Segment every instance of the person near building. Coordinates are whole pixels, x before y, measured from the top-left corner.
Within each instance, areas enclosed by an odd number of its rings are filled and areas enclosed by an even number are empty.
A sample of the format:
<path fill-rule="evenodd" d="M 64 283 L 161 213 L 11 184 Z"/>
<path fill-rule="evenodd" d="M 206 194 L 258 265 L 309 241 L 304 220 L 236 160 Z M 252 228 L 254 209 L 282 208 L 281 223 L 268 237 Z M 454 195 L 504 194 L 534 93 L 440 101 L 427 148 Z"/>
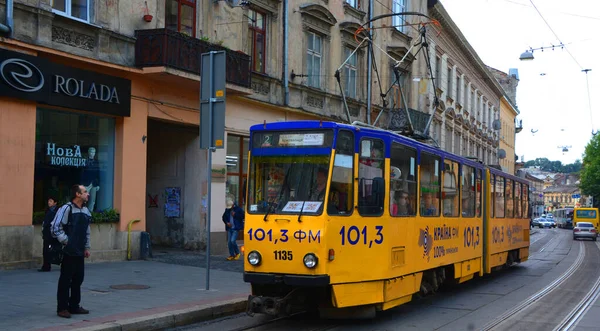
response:
<path fill-rule="evenodd" d="M 240 253 L 239 248 L 237 244 L 238 231 L 243 230 L 244 214 L 244 210 L 238 206 L 234 204 L 232 199 L 228 198 L 226 201 L 226 208 L 224 213 L 222 219 L 225 224 L 227 230 L 229 254 L 231 255 L 226 260 L 238 260 L 240 257 Z"/>
<path fill-rule="evenodd" d="M 51 225 L 54 218 L 56 214 L 57 208 L 57 199 L 53 196 L 49 196 L 47 202 L 48 207 L 45 214 L 42 225 L 43 252 L 43 263 L 42 267 L 37 271 L 42 272 L 47 272 L 51 271 L 50 256 L 50 245 L 53 239 L 51 232 Z"/>
<path fill-rule="evenodd" d="M 64 256 L 61 265 L 61 272 L 58 284 L 57 297 L 57 315 L 64 318 L 70 318 L 72 314 L 88 314 L 89 311 L 80 306 L 81 296 L 81 288 L 84 278 L 84 258 L 90 257 L 90 232 L 91 214 L 85 204 L 88 200 L 89 193 L 84 185 L 73 185 L 71 189 L 71 202 L 65 204 L 58 210 L 52 224 L 51 230 L 53 237 L 63 244 L 63 250 Z"/>

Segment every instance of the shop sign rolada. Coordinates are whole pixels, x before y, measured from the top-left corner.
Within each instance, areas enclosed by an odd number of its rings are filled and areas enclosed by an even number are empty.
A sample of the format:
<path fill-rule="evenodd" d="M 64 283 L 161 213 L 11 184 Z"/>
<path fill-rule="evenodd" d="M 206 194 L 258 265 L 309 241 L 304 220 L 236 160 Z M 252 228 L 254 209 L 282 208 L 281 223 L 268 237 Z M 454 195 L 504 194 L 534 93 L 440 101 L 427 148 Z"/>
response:
<path fill-rule="evenodd" d="M 130 116 L 131 80 L 111 76 L 54 63 L 44 58 L 36 57 L 16 52 L 0 49 L 0 95 L 39 102 L 39 103 L 118 116 Z"/>

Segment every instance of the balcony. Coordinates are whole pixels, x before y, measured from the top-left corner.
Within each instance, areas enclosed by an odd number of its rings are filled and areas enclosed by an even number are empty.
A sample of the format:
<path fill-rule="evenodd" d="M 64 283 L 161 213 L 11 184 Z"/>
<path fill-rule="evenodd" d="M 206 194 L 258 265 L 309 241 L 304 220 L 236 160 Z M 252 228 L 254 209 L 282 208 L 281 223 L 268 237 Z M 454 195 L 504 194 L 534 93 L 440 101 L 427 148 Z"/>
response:
<path fill-rule="evenodd" d="M 197 75 L 201 75 L 201 65 L 200 58 L 201 54 L 213 51 L 226 51 L 226 82 L 250 89 L 251 85 L 251 73 L 250 68 L 251 60 L 249 55 L 237 51 L 233 51 L 226 48 L 167 29 L 151 29 L 147 30 L 135 30 L 136 41 L 135 50 L 135 65 L 140 68 L 157 67 L 166 67 Z"/>
<path fill-rule="evenodd" d="M 519 133 L 521 132 L 523 128 L 522 124 L 522 120 L 519 120 L 515 121 L 515 133 Z"/>

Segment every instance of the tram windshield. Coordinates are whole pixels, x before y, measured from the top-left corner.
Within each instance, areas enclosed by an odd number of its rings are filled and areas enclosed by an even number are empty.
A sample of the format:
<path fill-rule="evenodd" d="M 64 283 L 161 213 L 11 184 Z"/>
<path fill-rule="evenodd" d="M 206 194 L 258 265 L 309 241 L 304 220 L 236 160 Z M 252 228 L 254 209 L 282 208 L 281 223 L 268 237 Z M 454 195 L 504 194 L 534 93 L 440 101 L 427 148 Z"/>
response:
<path fill-rule="evenodd" d="M 321 214 L 324 203 L 329 171 L 330 154 L 326 155 L 301 155 L 269 156 L 252 156 L 249 174 L 248 212 L 252 214 L 293 214 L 314 215 Z"/>

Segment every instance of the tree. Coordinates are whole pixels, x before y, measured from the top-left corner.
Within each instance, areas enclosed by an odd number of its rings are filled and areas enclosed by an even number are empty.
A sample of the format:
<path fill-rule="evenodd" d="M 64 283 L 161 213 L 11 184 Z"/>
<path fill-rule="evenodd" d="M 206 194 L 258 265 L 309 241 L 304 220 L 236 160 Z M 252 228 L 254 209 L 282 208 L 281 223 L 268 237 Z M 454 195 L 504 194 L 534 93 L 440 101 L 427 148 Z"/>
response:
<path fill-rule="evenodd" d="M 598 204 L 600 196 L 600 134 L 592 137 L 585 149 L 583 160 L 583 165 L 581 173 L 580 188 L 583 194 L 594 196 L 594 205 Z"/>

